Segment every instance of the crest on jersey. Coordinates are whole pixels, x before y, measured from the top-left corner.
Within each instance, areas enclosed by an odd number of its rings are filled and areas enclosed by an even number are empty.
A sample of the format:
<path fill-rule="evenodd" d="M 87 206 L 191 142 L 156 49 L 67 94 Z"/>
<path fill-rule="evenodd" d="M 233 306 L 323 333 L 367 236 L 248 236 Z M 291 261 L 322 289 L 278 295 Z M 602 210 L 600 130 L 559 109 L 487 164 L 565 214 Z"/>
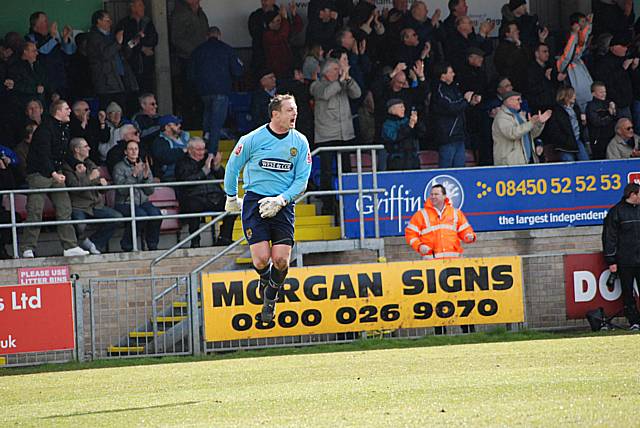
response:
<path fill-rule="evenodd" d="M 293 146 L 290 150 L 290 155 L 293 157 L 297 156 L 298 152 L 298 150 L 294 147 Z"/>
<path fill-rule="evenodd" d="M 235 148 L 234 150 L 234 154 L 237 156 L 239 156 L 241 153 L 243 149 L 243 145 L 242 143 L 238 143 Z"/>
<path fill-rule="evenodd" d="M 245 235 L 247 239 L 251 239 L 252 235 L 252 230 L 251 228 L 247 228 L 245 231 Z"/>

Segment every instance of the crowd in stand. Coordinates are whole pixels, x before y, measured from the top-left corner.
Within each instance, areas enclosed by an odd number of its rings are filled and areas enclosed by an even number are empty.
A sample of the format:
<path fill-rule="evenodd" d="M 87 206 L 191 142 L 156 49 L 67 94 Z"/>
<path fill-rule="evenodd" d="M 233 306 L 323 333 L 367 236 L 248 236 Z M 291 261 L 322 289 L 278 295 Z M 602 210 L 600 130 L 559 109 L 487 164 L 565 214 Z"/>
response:
<path fill-rule="evenodd" d="M 393 0 L 393 9 L 378 10 L 373 0 L 309 0 L 306 21 L 300 17 L 295 3 L 276 5 L 274 0 L 261 0 L 260 7 L 248 16 L 248 30 L 251 37 L 251 60 L 246 67 L 218 28 L 211 25 L 198 0 L 178 0 L 169 20 L 176 115 L 159 115 L 154 89 L 154 56 L 159 37 L 142 0 L 131 0 L 129 15 L 114 25 L 108 12 L 99 9 L 91 16 L 91 31 L 74 35 L 74 29 L 49 21 L 45 12 L 32 12 L 25 35 L 7 32 L 0 46 L 0 179 L 3 189 L 68 187 L 213 179 L 225 175 L 217 145 L 228 117 L 230 95 L 242 85 L 253 87 L 250 109 L 253 129 L 268 122 L 268 101 L 276 93 L 292 93 L 298 104 L 297 127 L 314 147 L 382 143 L 386 148 L 379 156 L 379 170 L 420 169 L 422 152 L 437 152 L 438 167 L 463 167 L 470 152 L 478 165 L 515 165 L 542 162 L 640 157 L 640 139 L 634 132 L 640 125 L 640 22 L 636 22 L 631 0 L 594 0 L 593 14 L 572 13 L 567 34 L 552 33 L 529 11 L 525 0 L 510 0 L 501 7 L 502 19 L 498 29 L 494 21 L 474 22 L 468 15 L 467 0 L 448 0 L 448 11 L 430 11 L 426 1 Z M 59 220 L 130 216 L 131 205 L 129 190 L 117 190 L 113 206 L 106 206 L 101 191 L 49 193 Z M 105 252 L 118 223 L 101 223 L 90 236 L 83 225 L 57 227 L 65 256 Z M 183 212 L 222 211 L 224 193 L 220 187 L 204 184 L 177 191 Z M 157 215 L 161 212 L 149 200 L 152 188 L 139 188 L 134 193 L 136 215 Z M 19 239 L 22 257 L 34 257 L 40 228 L 29 227 Z M 157 249 L 160 221 L 140 223 L 145 248 Z M 27 221 L 41 221 L 45 198 L 43 194 L 27 196 Z M 333 155 L 326 153 L 320 157 L 320 188 L 332 188 Z M 234 218 L 224 222 L 216 242 L 223 246 L 230 242 Z M 203 138 L 192 137 L 182 129 L 183 120 L 204 132 Z M 125 230 L 120 244 L 123 251 L 132 251 L 131 230 Z M 323 199 L 322 213 L 335 214 L 334 198 Z M 9 243 L 5 228 L 1 234 L 0 257 L 7 257 L 4 244 Z M 350 157 L 343 156 L 342 171 L 351 171 Z M 200 220 L 190 220 L 189 231 L 196 230 Z M 8 222 L 7 211 L 0 211 L 0 221 Z"/>

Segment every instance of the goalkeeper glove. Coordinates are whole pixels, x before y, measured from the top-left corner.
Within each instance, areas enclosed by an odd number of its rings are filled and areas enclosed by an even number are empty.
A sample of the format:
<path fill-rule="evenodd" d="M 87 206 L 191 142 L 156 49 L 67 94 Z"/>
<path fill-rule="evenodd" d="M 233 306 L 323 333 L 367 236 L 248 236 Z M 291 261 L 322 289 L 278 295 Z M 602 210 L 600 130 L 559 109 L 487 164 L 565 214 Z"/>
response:
<path fill-rule="evenodd" d="M 275 197 L 266 197 L 259 200 L 258 203 L 260 204 L 259 209 L 260 214 L 262 218 L 267 218 L 274 217 L 280 210 L 283 207 L 287 204 L 287 202 L 282 195 L 279 195 Z"/>
<path fill-rule="evenodd" d="M 226 200 L 225 207 L 225 211 L 227 211 L 233 213 L 237 213 L 241 212 L 242 207 L 243 199 L 236 196 L 231 196 L 227 195 Z"/>

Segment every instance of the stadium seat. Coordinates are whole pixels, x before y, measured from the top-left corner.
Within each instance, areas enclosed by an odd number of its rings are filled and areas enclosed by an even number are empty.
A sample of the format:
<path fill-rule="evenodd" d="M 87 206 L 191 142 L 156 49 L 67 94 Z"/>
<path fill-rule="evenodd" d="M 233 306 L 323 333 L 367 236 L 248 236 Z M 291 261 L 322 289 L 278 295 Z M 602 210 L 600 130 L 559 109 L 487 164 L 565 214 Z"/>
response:
<path fill-rule="evenodd" d="M 21 194 L 15 194 L 16 218 L 19 221 L 25 221 L 27 217 L 27 211 L 26 207 L 27 203 L 27 195 Z M 56 212 L 52 202 L 51 201 L 48 196 L 45 196 L 45 204 L 43 209 L 42 220 L 56 220 Z M 8 195 L 5 195 L 2 202 L 4 207 L 7 211 L 11 211 L 10 203 L 10 199 Z"/>
<path fill-rule="evenodd" d="M 437 168 L 438 164 L 439 156 L 437 151 L 431 150 L 419 151 L 420 165 L 420 169 L 428 169 Z"/>
<path fill-rule="evenodd" d="M 112 183 L 113 182 L 111 174 L 109 172 L 108 168 L 105 166 L 99 166 L 98 168 L 100 172 L 100 175 L 101 177 L 106 179 L 108 183 Z"/>
<path fill-rule="evenodd" d="M 149 201 L 153 203 L 156 207 L 160 208 L 165 207 L 180 207 L 173 187 L 156 187 L 154 192 L 149 196 Z"/>
<path fill-rule="evenodd" d="M 161 233 L 166 233 L 175 232 L 179 233 L 181 230 L 181 226 L 179 220 L 175 218 L 166 219 L 162 220 L 161 227 Z M 170 215 L 179 214 L 179 208 L 175 207 L 160 208 L 162 215 Z"/>
<path fill-rule="evenodd" d="M 466 167 L 477 166 L 477 162 L 476 160 L 474 151 L 472 150 L 467 149 L 466 151 L 465 149 L 465 165 Z"/>
<path fill-rule="evenodd" d="M 361 155 L 362 165 L 362 171 L 368 172 L 372 171 L 372 158 L 370 153 L 364 153 L 364 151 Z M 352 172 L 357 172 L 357 153 L 351 153 L 350 156 Z"/>

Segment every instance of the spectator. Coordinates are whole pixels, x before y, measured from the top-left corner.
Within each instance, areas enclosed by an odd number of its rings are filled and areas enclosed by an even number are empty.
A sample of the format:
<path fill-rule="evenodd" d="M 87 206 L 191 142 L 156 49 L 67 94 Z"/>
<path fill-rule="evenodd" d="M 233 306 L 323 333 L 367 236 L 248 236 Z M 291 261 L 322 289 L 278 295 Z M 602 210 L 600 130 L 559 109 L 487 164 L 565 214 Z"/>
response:
<path fill-rule="evenodd" d="M 348 100 L 361 98 L 361 90 L 358 84 L 350 75 L 350 65 L 344 56 L 340 63 L 333 59 L 326 59 L 322 69 L 322 79 L 311 83 L 310 92 L 315 100 L 314 114 L 315 118 L 315 144 L 321 146 L 337 146 L 349 144 L 355 137 L 350 105 Z M 320 156 L 321 166 L 321 189 L 327 190 L 332 188 L 332 163 L 335 155 L 330 152 L 322 152 Z M 322 214 L 335 214 L 335 199 L 331 195 L 323 199 Z M 345 153 L 342 156 L 344 172 L 350 172 L 350 162 L 349 155 Z"/>
<path fill-rule="evenodd" d="M 555 96 L 560 85 L 564 82 L 567 77 L 565 73 L 558 73 L 554 66 L 549 64 L 549 46 L 544 43 L 539 43 L 534 50 L 534 61 L 530 63 L 527 72 L 527 81 L 526 88 L 524 93 L 530 104 L 532 111 L 544 111 L 552 108 L 555 103 Z"/>
<path fill-rule="evenodd" d="M 123 44 L 127 46 L 126 55 L 126 59 L 133 72 L 141 92 L 151 92 L 154 90 L 155 70 L 155 54 L 154 50 L 158 42 L 158 35 L 151 18 L 145 15 L 145 5 L 144 0 L 129 0 L 129 15 L 118 22 L 115 32 L 123 30 Z"/>
<path fill-rule="evenodd" d="M 42 105 L 51 93 L 46 71 L 37 59 L 39 53 L 34 42 L 25 42 L 22 46 L 22 50 L 20 54 L 20 59 L 13 63 L 9 70 L 9 77 L 14 83 L 12 93 L 14 98 L 16 112 L 22 110 L 31 99 L 37 99 Z"/>
<path fill-rule="evenodd" d="M 532 163 L 538 163 L 543 151 L 543 147 L 535 144 L 535 140 L 542 132 L 546 123 L 551 116 L 552 112 L 548 110 L 541 114 L 536 114 L 527 118 L 521 108 L 521 94 L 512 91 L 505 94 L 503 98 L 503 103 L 494 120 L 492 128 L 493 142 L 493 157 L 495 165 L 524 165 Z"/>
<path fill-rule="evenodd" d="M 66 180 L 67 187 L 79 187 L 104 186 L 108 184 L 106 179 L 102 177 L 100 171 L 94 162 L 89 158 L 91 147 L 84 138 L 78 137 L 70 139 L 69 152 L 62 167 Z M 87 190 L 70 192 L 72 211 L 71 217 L 75 220 L 81 220 L 99 218 L 122 218 L 121 213 L 104 205 L 103 197 L 98 190 Z M 86 235 L 87 224 L 75 224 L 75 229 L 81 248 L 96 255 L 106 251 L 110 240 L 119 223 L 98 223 L 95 231 L 90 237 Z"/>
<path fill-rule="evenodd" d="M 428 94 L 428 88 L 424 74 L 424 63 L 418 62 L 413 68 L 412 72 L 416 79 L 409 84 L 405 71 L 408 67 L 403 63 L 398 63 L 394 69 L 387 75 L 383 76 L 382 81 L 374 84 L 372 89 L 374 105 L 374 113 L 376 132 L 376 136 L 381 135 L 382 125 L 387 114 L 386 104 L 390 99 L 397 98 L 403 100 L 405 111 L 419 110 L 423 110 L 424 102 Z"/>
<path fill-rule="evenodd" d="M 15 148 L 15 152 L 18 157 L 18 161 L 16 165 L 17 171 L 17 184 L 22 184 L 26 176 L 26 169 L 27 161 L 29 150 L 32 140 L 33 135 L 38 126 L 36 123 L 28 123 L 24 128 L 23 132 L 23 136 L 21 140 Z"/>
<path fill-rule="evenodd" d="M 266 57 L 266 66 L 272 70 L 278 79 L 283 78 L 290 77 L 292 73 L 293 61 L 293 54 L 289 42 L 289 38 L 303 30 L 303 23 L 301 18 L 297 14 L 295 2 L 289 4 L 288 12 L 291 18 L 287 19 L 287 10 L 284 6 L 277 11 L 266 12 L 265 17 L 266 28 L 263 34 L 263 46 Z"/>
<path fill-rule="evenodd" d="M 620 35 L 628 38 L 631 34 L 633 24 L 635 17 L 632 0 L 592 0 L 592 9 L 594 16 L 593 30 L 594 38 L 604 33 L 608 33 L 615 36 Z"/>
<path fill-rule="evenodd" d="M 138 143 L 132 140 L 126 143 L 125 158 L 115 166 L 113 175 L 115 185 L 130 184 L 153 183 L 153 177 L 149 163 L 140 159 Z M 136 217 L 149 216 L 160 216 L 162 212 L 147 199 L 153 193 L 154 189 L 150 187 L 134 188 L 134 208 Z M 142 231 L 140 227 L 144 225 L 144 241 L 148 250 L 156 250 L 158 247 L 161 219 L 142 222 L 136 222 L 138 234 Z M 130 190 L 126 188 L 116 190 L 115 209 L 126 217 L 131 216 Z M 126 252 L 132 251 L 133 247 L 131 222 L 126 222 L 126 229 L 120 242 L 122 250 Z"/>
<path fill-rule="evenodd" d="M 41 102 L 36 99 L 31 99 L 26 105 L 22 115 L 15 116 L 12 114 L 7 114 L 7 117 L 11 119 L 4 132 L 6 138 L 3 140 L 7 145 L 12 146 L 23 138 L 24 134 L 24 130 L 27 125 L 33 123 L 37 125 L 42 122 L 43 107 Z"/>
<path fill-rule="evenodd" d="M 508 23 L 503 26 L 504 31 L 503 36 L 496 49 L 494 60 L 495 67 L 499 75 L 508 77 L 512 83 L 515 90 L 520 91 L 526 90 L 527 76 L 527 69 L 529 65 L 529 54 L 527 50 L 520 40 L 520 32 L 516 23 Z"/>
<path fill-rule="evenodd" d="M 597 81 L 592 84 L 592 91 L 593 99 L 587 105 L 586 114 L 593 159 L 604 159 L 606 156 L 608 144 L 615 134 L 614 127 L 617 115 L 615 103 L 607 98 L 607 93 L 606 86 L 601 82 Z"/>
<path fill-rule="evenodd" d="M 126 93 L 138 91 L 138 85 L 129 65 L 123 58 L 123 51 L 127 45 L 123 46 L 124 34 L 123 30 L 112 33 L 112 23 L 110 15 L 105 10 L 98 10 L 92 16 L 92 27 L 87 39 L 87 55 L 89 63 L 91 78 L 94 89 L 100 101 L 100 108 L 104 110 L 110 102 L 114 101 L 126 109 Z"/>
<path fill-rule="evenodd" d="M 316 14 L 312 15 L 311 1 L 309 4 L 308 15 L 308 21 L 306 40 L 307 46 L 321 45 L 324 50 L 328 51 L 335 44 L 335 37 L 338 27 L 338 23 L 337 21 L 338 15 L 337 11 L 331 9 L 330 3 L 323 0 L 324 2 L 321 9 L 318 9 Z"/>
<path fill-rule="evenodd" d="M 266 58 L 264 49 L 263 38 L 264 33 L 267 27 L 267 23 L 265 17 L 267 13 L 275 12 L 279 13 L 279 7 L 275 4 L 275 0 L 261 0 L 261 7 L 250 14 L 248 21 L 248 27 L 250 35 L 252 39 L 252 47 L 251 68 L 254 73 L 263 69 L 266 65 Z M 256 75 L 257 80 L 261 77 Z M 309 12 L 311 12 L 311 8 L 309 8 Z"/>
<path fill-rule="evenodd" d="M 537 15 L 529 15 L 527 8 L 526 0 L 511 0 L 502 7 L 501 11 L 502 17 L 502 26 L 512 23 L 516 24 L 520 31 L 520 39 L 525 46 L 530 49 L 534 48 L 539 42 L 545 42 L 549 32 L 548 28 L 543 28 L 539 26 Z M 503 28 L 500 28 L 500 33 L 502 33 Z"/>
<path fill-rule="evenodd" d="M 549 122 L 545 131 L 545 140 L 551 142 L 559 156 L 560 160 L 564 162 L 573 161 L 582 161 L 589 160 L 589 156 L 584 145 L 584 125 L 581 119 L 581 112 L 576 102 L 576 93 L 574 89 L 570 87 L 563 87 L 558 92 L 556 99 L 557 103 L 553 109 L 553 114 Z"/>
<path fill-rule="evenodd" d="M 161 131 L 151 146 L 151 153 L 155 170 L 158 171 L 158 176 L 165 181 L 172 181 L 175 177 L 175 166 L 176 162 L 184 157 L 187 150 L 187 144 L 190 138 L 189 133 L 182 130 L 182 120 L 176 116 L 170 115 L 165 115 L 160 118 L 159 123 Z"/>
<path fill-rule="evenodd" d="M 623 117 L 632 118 L 631 109 L 631 105 L 633 101 L 633 90 L 630 72 L 636 72 L 640 63 L 640 59 L 627 57 L 628 49 L 627 45 L 629 40 L 622 37 L 614 37 L 611 41 L 608 53 L 604 56 L 595 64 L 593 72 L 595 79 L 601 81 L 605 84 L 609 98 L 615 103 L 618 117 Z"/>
<path fill-rule="evenodd" d="M 359 40 L 366 40 L 367 51 L 370 59 L 373 63 L 377 63 L 378 61 L 386 52 L 382 52 L 387 48 L 383 43 L 384 39 L 385 29 L 379 10 L 376 7 L 374 0 L 360 0 L 354 9 L 350 19 L 349 24 L 354 32 L 354 36 Z"/>
<path fill-rule="evenodd" d="M 34 189 L 64 188 L 66 178 L 62 172 L 62 164 L 66 155 L 69 141 L 69 118 L 71 110 L 65 100 L 59 100 L 52 103 L 49 115 L 45 118 L 34 133 L 27 159 L 27 181 L 29 188 Z M 58 235 L 62 244 L 64 256 L 77 256 L 90 254 L 78 246 L 76 235 L 72 225 L 67 224 L 57 226 Z M 55 208 L 57 220 L 70 220 L 72 210 L 68 192 L 53 192 L 48 194 Z M 28 195 L 27 204 L 27 222 L 41 222 L 44 205 L 44 193 L 33 193 Z M 25 228 L 21 245 L 21 253 L 23 258 L 33 258 L 40 231 L 40 226 Z"/>
<path fill-rule="evenodd" d="M 338 47 L 343 49 L 333 51 L 339 61 L 343 52 L 346 51 L 349 68 L 349 76 L 355 80 L 361 90 L 367 88 L 365 76 L 371 71 L 371 63 L 366 51 L 366 39 L 359 42 L 354 38 L 353 34 L 350 30 L 346 29 L 339 32 L 337 36 Z M 353 107 L 357 110 L 358 105 L 351 103 Z"/>
<path fill-rule="evenodd" d="M 428 16 L 428 9 L 426 4 L 422 1 L 419 0 L 412 3 L 409 14 L 405 19 L 403 24 L 403 28 L 411 28 L 415 30 L 418 36 L 420 42 L 420 46 L 423 47 L 425 43 L 430 42 L 433 47 L 438 40 L 437 33 L 440 23 L 441 10 L 437 9 L 430 19 Z"/>
<path fill-rule="evenodd" d="M 401 32 L 400 36 L 401 40 L 401 44 L 396 51 L 396 63 L 414 64 L 418 60 L 424 61 L 429 59 L 431 51 L 431 42 L 427 42 L 421 46 L 416 31 L 411 28 L 404 28 Z"/>
<path fill-rule="evenodd" d="M 305 80 L 301 69 L 295 68 L 293 79 L 287 79 L 277 88 L 277 92 L 284 95 L 289 94 L 294 96 L 298 110 L 295 129 L 304 134 L 310 144 L 313 144 L 314 124 L 313 112 L 311 108 L 311 97 L 309 91 L 309 85 Z"/>
<path fill-rule="evenodd" d="M 13 161 L 9 158 L 4 156 L 0 156 L 0 190 L 12 190 L 16 188 L 16 183 L 14 180 L 14 175 L 12 169 Z M 11 243 L 12 239 L 10 229 L 0 229 L 0 260 L 8 259 L 11 257 L 6 250 L 6 245 Z M 0 206 L 0 224 L 6 224 L 11 223 L 11 213 L 5 209 L 1 203 Z"/>
<path fill-rule="evenodd" d="M 432 96 L 431 107 L 435 124 L 436 139 L 439 149 L 439 168 L 465 167 L 465 151 L 466 131 L 464 113 L 469 106 L 474 106 L 480 103 L 481 96 L 469 91 L 463 95 L 454 82 L 455 72 L 449 63 L 440 63 L 434 69 L 434 76 L 438 79 Z"/>
<path fill-rule="evenodd" d="M 54 21 L 49 27 L 48 16 L 43 12 L 39 11 L 31 14 L 29 19 L 30 29 L 25 38 L 35 44 L 39 53 L 39 61 L 42 65 L 47 76 L 51 92 L 56 93 L 64 98 L 69 96 L 69 84 L 66 71 L 69 58 L 75 53 L 77 48 L 73 38 L 73 29 L 69 26 L 65 24 L 61 36 L 58 30 L 58 24 Z"/>
<path fill-rule="evenodd" d="M 321 64 L 324 60 L 324 51 L 322 45 L 318 44 L 312 44 L 307 50 L 304 60 L 302 68 L 303 75 L 305 80 L 311 82 L 317 80 L 320 73 Z"/>
<path fill-rule="evenodd" d="M 258 74 L 261 76 L 259 81 L 260 87 L 252 94 L 251 107 L 251 115 L 254 129 L 269 122 L 268 106 L 271 99 L 276 95 L 276 78 L 274 73 L 270 70 L 264 70 Z"/>
<path fill-rule="evenodd" d="M 15 184 L 18 182 L 19 174 L 17 168 L 20 162 L 19 156 L 10 148 L 6 146 L 0 145 L 0 160 L 2 160 L 2 165 L 0 165 L 0 169 L 3 166 L 8 169 L 12 176 L 13 176 L 11 180 L 13 188 L 15 188 Z"/>
<path fill-rule="evenodd" d="M 468 6 L 466 0 L 449 0 L 448 3 L 449 14 L 443 22 L 442 28 L 444 33 L 445 40 L 452 36 L 456 32 L 457 24 L 456 22 L 459 17 L 467 16 L 468 12 Z"/>
<path fill-rule="evenodd" d="M 456 81 L 458 82 L 460 89 L 463 93 L 470 91 L 484 98 L 489 95 L 489 78 L 486 70 L 484 66 L 484 59 L 485 53 L 480 49 L 472 47 L 466 51 L 466 62 L 456 75 Z M 480 104 L 467 108 L 465 115 L 468 138 L 468 145 L 476 154 L 476 159 L 480 158 L 478 153 L 487 142 L 483 141 L 482 128 L 483 117 L 484 111 Z"/>
<path fill-rule="evenodd" d="M 640 222 L 640 212 L 637 207 L 640 203 L 640 186 L 636 183 L 628 183 L 623 190 L 623 197 L 617 204 L 610 208 L 605 219 L 602 233 L 603 253 L 610 272 L 619 276 L 621 284 L 624 309 L 624 314 L 630 325 L 630 330 L 636 331 L 640 330 L 640 315 L 634 293 L 634 281 L 640 285 L 640 243 L 638 237 Z"/>
<path fill-rule="evenodd" d="M 127 141 L 135 141 L 139 143 L 139 147 L 138 149 L 140 158 L 147 160 L 147 151 L 145 151 L 143 147 L 140 147 L 140 142 L 139 131 L 134 125 L 129 123 L 130 124 L 124 124 L 120 129 L 120 138 L 115 146 L 108 151 L 106 164 L 109 171 L 112 176 L 116 164 L 123 160 L 125 155 Z"/>
<path fill-rule="evenodd" d="M 142 143 L 141 149 L 146 150 L 160 133 L 160 127 L 158 123 L 160 116 L 157 112 L 158 110 L 158 105 L 154 94 L 150 93 L 145 93 L 140 95 L 138 99 L 140 107 L 140 111 L 135 114 L 132 118 L 132 120 L 141 132 L 140 138 Z"/>
<path fill-rule="evenodd" d="M 72 99 L 76 99 L 94 97 L 95 93 L 91 79 L 87 77 L 90 76 L 90 68 L 87 50 L 89 33 L 81 33 L 76 35 L 75 40 L 77 47 L 76 52 L 69 58 L 68 71 L 68 81 L 74 83 L 69 85 Z"/>
<path fill-rule="evenodd" d="M 124 125 L 122 118 L 122 108 L 117 103 L 113 102 L 107 106 L 106 113 L 106 124 L 109 131 L 109 140 L 105 143 L 100 143 L 98 147 L 99 157 L 99 164 L 103 165 L 106 164 L 107 155 L 110 149 L 114 147 L 121 138 L 120 135 L 120 129 L 122 125 Z"/>
<path fill-rule="evenodd" d="M 40 124 L 42 120 L 42 115 L 44 111 L 42 102 L 36 99 L 32 99 L 26 104 L 25 111 L 25 115 L 26 115 L 24 123 L 29 123 L 34 122 L 32 123 Z"/>
<path fill-rule="evenodd" d="M 174 84 L 173 83 L 175 109 L 187 122 L 191 126 L 195 126 L 199 121 L 202 115 L 198 113 L 198 102 L 195 91 L 188 78 L 188 69 L 191 53 L 200 45 L 206 41 L 209 27 L 208 18 L 200 6 L 200 0 L 177 0 L 170 22 L 171 44 L 173 55 L 177 60 L 178 68 L 173 70 Z"/>
<path fill-rule="evenodd" d="M 606 159 L 627 159 L 640 157 L 640 138 L 634 131 L 633 123 L 627 118 L 620 118 L 615 125 L 615 135 L 611 140 L 606 148 Z"/>
<path fill-rule="evenodd" d="M 89 145 L 91 149 L 90 154 L 92 162 L 96 163 L 100 161 L 100 154 L 98 150 L 100 145 L 108 142 L 110 137 L 110 131 L 106 124 L 106 113 L 102 110 L 98 112 L 97 118 L 91 117 L 91 112 L 87 102 L 82 100 L 74 102 L 72 109 L 72 113 L 70 123 L 70 138 L 83 138 Z"/>
<path fill-rule="evenodd" d="M 385 147 L 387 154 L 387 170 L 399 170 L 420 169 L 420 161 L 418 155 L 418 143 L 415 128 L 418 119 L 418 115 L 416 111 L 412 111 L 410 117 L 405 117 L 405 105 L 401 99 L 396 98 L 388 101 L 386 106 L 388 113 L 387 117 L 383 124 L 382 129 L 381 140 Z"/>
<path fill-rule="evenodd" d="M 445 52 L 445 56 L 451 63 L 454 71 L 458 72 L 466 62 L 466 54 L 470 48 L 474 48 L 481 49 L 486 55 L 490 55 L 493 51 L 493 44 L 489 36 L 495 25 L 488 22 L 481 23 L 479 34 L 475 33 L 471 19 L 466 16 L 460 16 L 455 22 L 455 28 L 447 37 L 444 41 Z"/>
<path fill-rule="evenodd" d="M 571 85 L 575 90 L 577 95 L 577 102 L 582 112 L 586 110 L 586 105 L 591 99 L 590 87 L 593 81 L 589 72 L 582 58 L 585 53 L 592 26 L 593 15 L 586 16 L 581 13 L 575 13 L 570 16 L 570 22 L 571 32 L 561 55 L 557 60 L 556 65 L 558 72 L 567 74 Z"/>
<path fill-rule="evenodd" d="M 204 141 L 196 136 L 189 139 L 187 151 L 188 155 L 181 158 L 176 164 L 176 181 L 194 181 L 223 179 L 225 170 L 221 163 L 222 158 L 220 152 L 207 155 Z M 199 185 L 180 187 L 178 193 L 181 213 L 194 213 L 206 211 L 221 212 L 225 211 L 225 194 L 220 184 L 203 183 Z M 214 240 L 214 245 L 221 246 L 231 245 L 234 222 L 238 215 L 228 215 L 223 219 L 218 238 Z M 190 235 L 199 228 L 201 218 L 191 218 L 187 220 Z M 191 241 L 191 248 L 198 248 L 200 244 L 200 236 L 196 236 Z"/>
<path fill-rule="evenodd" d="M 221 30 L 217 27 L 210 27 L 208 35 L 208 40 L 194 50 L 191 57 L 190 76 L 204 105 L 203 120 L 204 139 L 208 144 L 208 152 L 215 155 L 218 151 L 218 147 L 221 131 L 227 116 L 227 112 L 229 104 L 229 95 L 232 91 L 233 80 L 242 77 L 243 64 L 234 52 L 233 48 L 221 40 Z"/>
<path fill-rule="evenodd" d="M 387 14 L 385 22 L 385 30 L 386 46 L 390 52 L 396 52 L 400 44 L 400 35 L 409 14 L 408 4 L 408 0 L 393 0 L 393 7 Z"/>

